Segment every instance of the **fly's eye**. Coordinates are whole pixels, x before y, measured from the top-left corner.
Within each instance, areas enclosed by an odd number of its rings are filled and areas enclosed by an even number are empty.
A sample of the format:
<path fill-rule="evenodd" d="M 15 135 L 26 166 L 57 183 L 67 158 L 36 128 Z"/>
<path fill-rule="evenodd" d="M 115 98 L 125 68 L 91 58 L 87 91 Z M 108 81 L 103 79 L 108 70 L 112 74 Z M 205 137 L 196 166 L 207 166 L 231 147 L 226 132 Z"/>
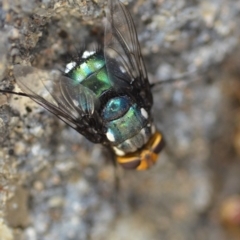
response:
<path fill-rule="evenodd" d="M 128 98 L 124 97 L 115 97 L 117 98 L 110 99 L 107 103 L 103 110 L 103 115 L 102 113 L 103 118 L 107 121 L 111 121 L 117 119 L 121 117 L 129 110 L 130 106 L 130 102 Z"/>

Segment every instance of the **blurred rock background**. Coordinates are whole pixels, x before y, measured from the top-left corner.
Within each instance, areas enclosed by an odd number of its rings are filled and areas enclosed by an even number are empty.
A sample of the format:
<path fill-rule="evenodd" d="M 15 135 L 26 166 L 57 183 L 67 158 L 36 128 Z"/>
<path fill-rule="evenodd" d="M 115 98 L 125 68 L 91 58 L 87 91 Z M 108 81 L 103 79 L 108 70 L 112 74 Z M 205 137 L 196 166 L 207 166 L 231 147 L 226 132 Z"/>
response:
<path fill-rule="evenodd" d="M 156 165 L 148 171 L 142 172 L 125 171 L 112 165 L 108 155 L 99 145 L 91 144 L 83 137 L 27 98 L 0 94 L 0 240 L 39 240 L 56 239 L 62 240 L 141 239 L 172 240 L 210 239 L 215 240 L 240 239 L 240 167 L 239 163 L 240 147 L 240 51 L 239 46 L 240 28 L 240 2 L 232 0 L 195 1 L 149 0 L 124 1 L 133 16 L 151 82 L 163 81 L 173 77 L 186 76 L 171 84 L 166 83 L 153 89 L 154 99 L 153 116 L 158 127 L 164 134 L 167 144 Z M 34 66 L 41 69 L 61 69 L 69 60 L 69 56 L 83 46 L 89 47 L 95 42 L 101 42 L 103 38 L 103 19 L 105 15 L 106 0 L 45 0 L 41 1 L 13 0 L 1 0 L 0 5 L 0 88 L 19 90 L 15 84 L 12 69 L 13 65 L 20 63 Z M 120 190 L 116 190 L 116 174 L 120 180 Z"/>

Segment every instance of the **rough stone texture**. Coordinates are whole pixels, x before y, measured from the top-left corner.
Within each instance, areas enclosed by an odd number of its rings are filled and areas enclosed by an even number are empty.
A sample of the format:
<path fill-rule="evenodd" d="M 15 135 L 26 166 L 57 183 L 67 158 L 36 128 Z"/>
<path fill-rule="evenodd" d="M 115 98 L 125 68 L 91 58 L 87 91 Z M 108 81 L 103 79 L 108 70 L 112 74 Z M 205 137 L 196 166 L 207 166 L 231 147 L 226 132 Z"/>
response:
<path fill-rule="evenodd" d="M 116 191 L 114 168 L 100 146 L 91 144 L 81 136 L 27 98 L 0 94 L 0 216 L 1 240 L 16 239 L 32 240 L 37 239 L 81 240 L 90 239 L 153 239 L 170 240 L 211 239 L 215 240 L 240 239 L 240 233 L 230 226 L 236 224 L 238 218 L 233 219 L 228 211 L 224 211 L 224 219 L 229 218 L 226 225 L 221 217 L 222 207 L 228 198 L 239 194 L 240 118 L 239 112 L 240 100 L 239 68 L 240 62 L 239 40 L 240 10 L 239 0 L 218 0 L 210 1 L 132 0 L 128 7 L 135 21 L 150 80 L 154 82 L 182 76 L 179 81 L 171 84 L 163 84 L 154 89 L 154 101 L 153 116 L 158 127 L 164 134 L 167 146 L 160 156 L 157 165 L 147 172 L 127 172 L 117 167 L 116 171 L 120 181 L 120 190 Z M 33 1 L 3 0 L 0 9 L 0 87 L 11 89 L 15 86 L 12 65 L 19 63 L 31 65 L 41 69 L 59 69 L 67 62 L 69 54 L 85 45 L 90 46 L 96 41 L 101 41 L 103 37 L 102 21 L 106 2 L 102 0 L 81 1 L 77 0 L 59 1 L 55 0 Z"/>

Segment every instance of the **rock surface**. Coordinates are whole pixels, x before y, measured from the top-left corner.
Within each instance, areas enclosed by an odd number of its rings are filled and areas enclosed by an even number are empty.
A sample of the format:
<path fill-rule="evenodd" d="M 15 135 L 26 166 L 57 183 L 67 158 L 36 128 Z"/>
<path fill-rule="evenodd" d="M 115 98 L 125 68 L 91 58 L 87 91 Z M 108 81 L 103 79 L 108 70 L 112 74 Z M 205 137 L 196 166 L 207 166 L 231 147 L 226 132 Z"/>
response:
<path fill-rule="evenodd" d="M 128 7 L 133 16 L 151 82 L 163 81 L 170 78 L 180 78 L 172 84 L 163 84 L 153 89 L 154 99 L 153 115 L 157 126 L 164 134 L 167 144 L 165 150 L 160 154 L 158 164 L 148 171 L 142 172 L 132 172 L 114 168 L 101 146 L 91 144 L 83 137 L 27 98 L 0 94 L 0 216 L 1 240 L 56 239 L 62 240 L 109 239 L 154 239 L 169 240 L 212 239 L 220 240 L 240 238 L 239 231 L 233 231 L 221 223 L 221 208 L 227 200 L 239 193 L 240 169 L 239 161 L 240 151 L 240 88 L 239 77 L 240 54 L 239 45 L 240 6 L 238 1 L 230 0 L 217 0 L 211 1 L 131 0 Z M 103 37 L 104 0 L 72 1 L 3 0 L 0 6 L 0 89 L 11 89 L 15 86 L 12 66 L 19 63 L 34 66 L 41 69 L 60 69 L 68 60 L 68 55 L 85 45 L 90 46 L 96 41 L 100 42 Z M 120 190 L 116 191 L 115 170 L 120 181 Z"/>

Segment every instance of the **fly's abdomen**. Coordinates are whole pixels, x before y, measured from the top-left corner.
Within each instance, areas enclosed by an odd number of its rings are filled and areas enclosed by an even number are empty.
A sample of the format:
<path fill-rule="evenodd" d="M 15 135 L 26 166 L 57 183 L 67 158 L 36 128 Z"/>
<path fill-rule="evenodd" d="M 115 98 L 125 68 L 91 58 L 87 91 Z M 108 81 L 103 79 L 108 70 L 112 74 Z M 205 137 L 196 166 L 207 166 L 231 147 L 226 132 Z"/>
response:
<path fill-rule="evenodd" d="M 95 54 L 89 56 L 86 60 L 81 62 L 67 73 L 68 76 L 73 80 L 76 85 L 80 84 L 92 91 L 96 96 L 99 99 L 102 94 L 102 93 L 106 91 L 111 87 L 111 83 L 109 80 L 107 73 L 105 62 L 103 55 L 104 54 L 98 53 L 93 53 Z"/>

